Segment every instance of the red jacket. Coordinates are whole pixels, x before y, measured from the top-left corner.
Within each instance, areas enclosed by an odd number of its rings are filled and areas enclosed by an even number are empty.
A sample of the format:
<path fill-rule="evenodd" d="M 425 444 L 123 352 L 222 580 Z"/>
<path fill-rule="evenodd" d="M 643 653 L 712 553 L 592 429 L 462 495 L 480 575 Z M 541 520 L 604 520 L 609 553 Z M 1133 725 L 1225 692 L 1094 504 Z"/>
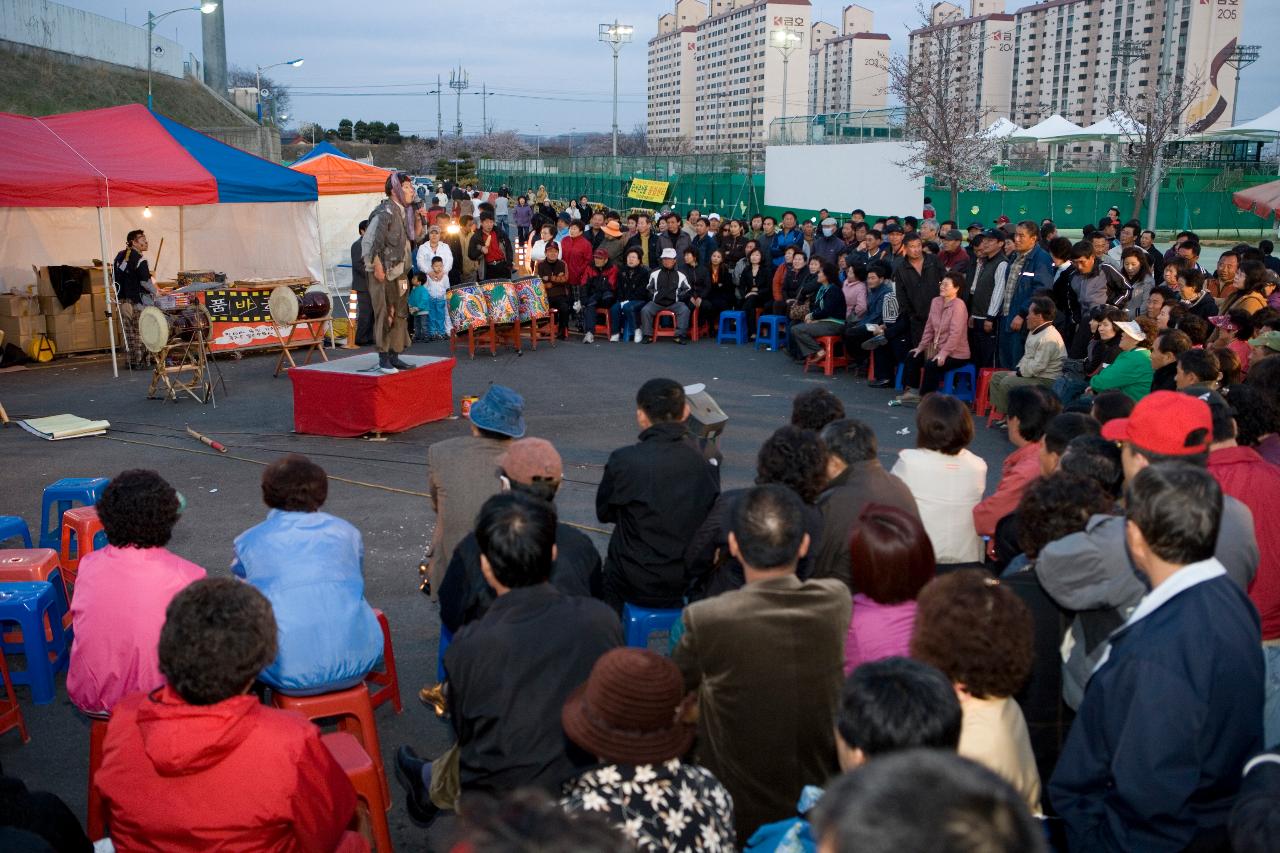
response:
<path fill-rule="evenodd" d="M 1261 616 L 1263 640 L 1280 639 L 1280 525 L 1276 521 L 1276 514 L 1280 509 L 1280 469 L 1266 461 L 1255 449 L 1246 447 L 1231 447 L 1211 451 L 1207 468 L 1226 494 L 1245 504 L 1253 514 L 1255 534 L 1260 554 L 1260 563 L 1247 592 Z"/>
<path fill-rule="evenodd" d="M 1041 442 L 1033 442 L 1014 451 L 1004 461 L 1000 480 L 994 493 L 974 506 L 973 515 L 976 532 L 981 536 L 993 536 L 998 522 L 1007 515 L 1015 511 L 1025 490 L 1040 474 L 1039 450 Z"/>
<path fill-rule="evenodd" d="M 592 264 L 593 248 L 590 240 L 581 236 L 577 237 L 567 236 L 559 242 L 561 254 L 561 258 L 566 264 L 568 275 L 568 285 L 575 287 L 580 286 L 585 283 L 585 278 Z"/>
<path fill-rule="evenodd" d="M 241 695 L 210 706 L 190 706 L 168 686 L 151 693 L 136 693 L 120 701 L 114 708 L 106 736 L 102 765 L 94 781 L 105 802 L 112 840 L 117 851 L 222 851 L 226 853 L 293 853 L 299 851 L 322 853 L 352 849 L 344 833 L 355 811 L 356 799 L 351 783 L 321 741 L 317 727 L 300 716 L 261 705 L 254 695 Z"/>

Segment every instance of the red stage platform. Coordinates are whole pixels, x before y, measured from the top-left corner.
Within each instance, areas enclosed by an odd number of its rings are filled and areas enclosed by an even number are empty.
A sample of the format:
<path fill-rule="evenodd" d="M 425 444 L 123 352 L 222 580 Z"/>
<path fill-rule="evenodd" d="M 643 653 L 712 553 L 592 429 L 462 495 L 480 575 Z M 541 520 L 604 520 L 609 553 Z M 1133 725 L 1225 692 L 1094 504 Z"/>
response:
<path fill-rule="evenodd" d="M 390 433 L 405 431 L 421 424 L 450 417 L 453 413 L 452 374 L 456 359 L 402 355 L 416 369 L 385 375 L 377 371 L 377 353 L 369 353 L 290 369 L 288 373 L 293 386 L 294 410 L 294 430 L 299 433 L 345 437 L 358 436 L 373 432 Z"/>

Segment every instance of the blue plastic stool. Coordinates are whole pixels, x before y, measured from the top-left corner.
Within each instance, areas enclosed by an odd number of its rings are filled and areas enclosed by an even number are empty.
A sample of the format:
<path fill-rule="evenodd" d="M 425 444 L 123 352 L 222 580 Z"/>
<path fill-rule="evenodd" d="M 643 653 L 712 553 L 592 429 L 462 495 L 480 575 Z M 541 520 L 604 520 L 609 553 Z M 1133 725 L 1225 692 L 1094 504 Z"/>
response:
<path fill-rule="evenodd" d="M 60 544 L 62 514 L 76 503 L 92 506 L 96 504 L 109 482 L 108 478 L 63 478 L 46 487 L 43 493 L 39 547 L 59 550 Z M 56 516 L 51 517 L 50 510 L 56 507 Z"/>
<path fill-rule="evenodd" d="M 962 401 L 971 403 L 975 400 L 977 380 L 977 371 L 973 365 L 967 365 L 948 371 L 944 374 L 943 385 L 943 393 L 953 396 Z M 959 378 L 967 379 L 967 387 L 963 390 L 957 388 Z"/>
<path fill-rule="evenodd" d="M 627 647 L 647 649 L 669 657 L 669 648 L 668 639 L 672 625 L 683 612 L 679 609 L 651 609 L 629 604 L 624 604 L 623 619 Z"/>
<path fill-rule="evenodd" d="M 749 336 L 745 312 L 741 311 L 726 311 L 721 313 L 719 321 L 719 327 L 717 335 L 717 344 L 730 343 L 741 345 L 748 343 Z"/>
<path fill-rule="evenodd" d="M 23 518 L 16 516 L 0 516 L 0 542 L 16 537 L 21 537 L 25 548 L 32 549 L 32 540 L 28 525 Z"/>
<path fill-rule="evenodd" d="M 18 644 L 6 644 L 5 651 L 12 653 L 19 652 L 25 655 L 26 669 L 10 671 L 13 684 L 24 684 L 30 687 L 34 704 L 50 704 L 55 698 L 54 673 L 67 669 L 71 644 L 70 632 L 63 629 L 63 608 L 51 582 L 32 582 L 14 582 L 0 584 L 0 622 L 17 623 L 22 631 L 22 642 L 20 648 L 13 648 Z"/>
<path fill-rule="evenodd" d="M 773 350 L 779 350 L 787 346 L 788 336 L 788 318 L 778 315 L 762 315 L 758 321 L 757 337 L 755 343 L 755 348 L 759 350 L 763 344 Z M 768 328 L 768 335 L 766 338 L 766 328 Z"/>
<path fill-rule="evenodd" d="M 444 663 L 445 652 L 451 643 L 453 637 L 452 633 L 445 625 L 441 624 L 437 659 L 437 679 L 438 683 L 446 682 L 447 674 Z"/>

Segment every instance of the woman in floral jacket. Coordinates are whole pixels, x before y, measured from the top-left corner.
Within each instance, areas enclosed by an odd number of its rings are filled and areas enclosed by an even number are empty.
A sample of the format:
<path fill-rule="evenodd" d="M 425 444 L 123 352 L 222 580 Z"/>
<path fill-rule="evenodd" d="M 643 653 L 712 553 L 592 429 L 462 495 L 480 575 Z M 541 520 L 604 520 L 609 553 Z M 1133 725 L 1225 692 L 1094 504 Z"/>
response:
<path fill-rule="evenodd" d="M 620 648 L 608 652 L 597 661 L 586 684 L 572 694 L 563 709 L 562 720 L 567 736 L 584 750 L 599 757 L 602 763 L 566 783 L 561 804 L 569 811 L 600 815 L 623 832 L 640 853 L 663 853 L 667 851 L 731 851 L 735 849 L 732 799 L 726 790 L 708 770 L 680 759 L 692 746 L 695 728 L 689 717 L 693 706 L 692 696 L 685 693 L 680 670 L 668 659 L 642 649 Z"/>

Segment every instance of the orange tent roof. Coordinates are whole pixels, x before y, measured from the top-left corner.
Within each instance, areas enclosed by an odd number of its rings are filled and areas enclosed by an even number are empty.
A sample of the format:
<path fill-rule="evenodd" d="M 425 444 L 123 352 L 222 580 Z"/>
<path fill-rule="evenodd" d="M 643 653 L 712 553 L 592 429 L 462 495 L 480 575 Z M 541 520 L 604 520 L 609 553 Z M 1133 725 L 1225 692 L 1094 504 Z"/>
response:
<path fill-rule="evenodd" d="M 348 158 L 325 154 L 293 164 L 290 168 L 316 177 L 319 196 L 332 195 L 383 192 L 389 171 L 384 169 Z"/>

